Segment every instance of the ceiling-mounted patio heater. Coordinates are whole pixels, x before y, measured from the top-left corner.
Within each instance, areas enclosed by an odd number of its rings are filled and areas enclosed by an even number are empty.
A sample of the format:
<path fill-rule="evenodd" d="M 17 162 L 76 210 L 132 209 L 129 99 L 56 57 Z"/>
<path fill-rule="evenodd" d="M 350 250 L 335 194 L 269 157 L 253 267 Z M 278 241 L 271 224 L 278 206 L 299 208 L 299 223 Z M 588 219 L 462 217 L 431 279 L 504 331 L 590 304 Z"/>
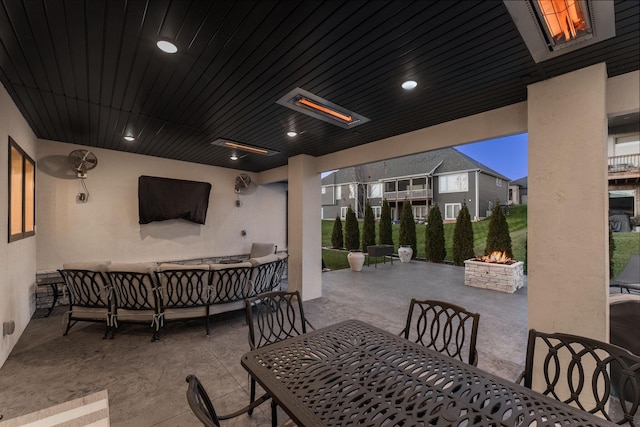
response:
<path fill-rule="evenodd" d="M 614 2 L 610 1 L 590 0 L 537 0 L 515 1 L 505 0 L 504 3 L 527 46 L 535 62 L 541 62 L 571 51 L 596 43 L 615 36 L 615 19 Z"/>

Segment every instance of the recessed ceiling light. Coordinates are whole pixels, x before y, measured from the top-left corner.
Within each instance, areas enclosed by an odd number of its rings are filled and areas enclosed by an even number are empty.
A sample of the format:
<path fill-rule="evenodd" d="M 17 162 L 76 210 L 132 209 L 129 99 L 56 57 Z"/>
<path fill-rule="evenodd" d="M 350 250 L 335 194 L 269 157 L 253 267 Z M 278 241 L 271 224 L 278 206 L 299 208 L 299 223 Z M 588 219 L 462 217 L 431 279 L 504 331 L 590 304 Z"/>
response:
<path fill-rule="evenodd" d="M 238 156 L 236 154 L 232 154 L 230 157 L 230 159 L 234 161 L 237 160 L 238 160 Z"/>
<path fill-rule="evenodd" d="M 129 142 L 135 141 L 135 137 L 131 136 L 124 136 L 124 138 L 122 138 Z"/>
<path fill-rule="evenodd" d="M 417 87 L 417 82 L 412 80 L 410 80 L 403 82 L 402 85 L 401 85 L 403 89 L 408 90 L 412 90 Z"/>
<path fill-rule="evenodd" d="M 292 137 L 294 137 L 298 135 L 297 132 L 293 131 L 289 131 L 288 133 L 287 131 L 287 136 Z"/>
<path fill-rule="evenodd" d="M 158 40 L 156 44 L 159 49 L 166 53 L 173 54 L 177 52 L 178 50 L 177 46 L 173 43 L 169 41 L 165 40 Z"/>

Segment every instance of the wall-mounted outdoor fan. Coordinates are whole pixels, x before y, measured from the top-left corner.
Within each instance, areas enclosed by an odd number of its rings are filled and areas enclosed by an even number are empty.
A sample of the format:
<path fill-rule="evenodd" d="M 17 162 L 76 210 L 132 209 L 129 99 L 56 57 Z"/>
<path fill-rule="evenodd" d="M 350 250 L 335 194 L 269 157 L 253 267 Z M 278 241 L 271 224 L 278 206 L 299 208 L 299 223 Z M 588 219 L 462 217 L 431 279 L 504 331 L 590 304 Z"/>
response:
<path fill-rule="evenodd" d="M 242 173 L 238 175 L 237 175 L 235 179 L 235 192 L 237 193 L 241 193 L 241 192 L 249 187 L 251 183 L 251 177 L 247 174 Z"/>
<path fill-rule="evenodd" d="M 91 151 L 84 149 L 78 149 L 71 152 L 68 156 L 68 161 L 75 170 L 78 178 L 80 178 L 84 192 L 78 193 L 77 200 L 82 203 L 88 203 L 89 192 L 85 183 L 85 179 L 87 178 L 87 171 L 94 169 L 97 165 L 98 161 L 96 155 Z"/>
<path fill-rule="evenodd" d="M 97 166 L 98 161 L 96 155 L 92 152 L 88 150 L 83 149 L 79 149 L 71 152 L 68 156 L 68 161 L 76 171 L 78 177 L 83 179 L 87 177 L 86 172 L 93 169 Z"/>

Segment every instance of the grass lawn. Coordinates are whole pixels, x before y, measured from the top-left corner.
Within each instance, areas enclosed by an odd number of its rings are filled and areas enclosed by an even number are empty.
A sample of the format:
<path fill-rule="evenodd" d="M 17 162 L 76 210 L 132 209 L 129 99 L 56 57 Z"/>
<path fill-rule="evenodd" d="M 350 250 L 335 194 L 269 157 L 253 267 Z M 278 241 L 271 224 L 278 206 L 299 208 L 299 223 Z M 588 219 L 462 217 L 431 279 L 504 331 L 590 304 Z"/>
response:
<path fill-rule="evenodd" d="M 525 251 L 525 244 L 527 225 L 527 205 L 520 205 L 510 209 L 507 219 L 512 240 L 512 247 L 515 259 L 524 261 Z M 473 223 L 475 255 L 483 255 L 489 224 L 489 218 Z M 348 268 L 349 266 L 346 258 L 347 252 L 323 249 L 323 258 L 328 268 L 333 269 Z M 444 224 L 446 256 L 445 260 L 452 261 L 452 255 L 453 235 L 455 223 Z M 330 220 L 322 220 L 322 242 L 323 248 L 331 247 L 331 238 L 334 221 Z M 425 237 L 426 225 L 416 225 L 416 231 L 418 246 L 418 258 L 425 258 Z M 393 224 L 392 229 L 396 253 L 399 246 L 398 242 L 399 224 Z M 359 225 L 362 233 L 362 221 Z M 378 232 L 376 223 L 376 237 Z"/>
<path fill-rule="evenodd" d="M 615 244 L 615 249 L 613 257 L 613 273 L 612 277 L 616 277 L 622 270 L 632 254 L 640 254 L 640 233 L 634 232 L 620 233 L 616 232 L 612 234 Z"/>
<path fill-rule="evenodd" d="M 515 259 L 524 261 L 527 226 L 527 205 L 511 207 L 507 220 L 512 241 L 512 247 Z M 640 233 L 634 232 L 626 233 L 612 233 L 616 246 L 613 258 L 613 277 L 617 276 L 622 270 L 632 254 L 640 254 Z M 328 268 L 333 269 L 349 268 L 346 251 L 323 249 L 323 258 Z M 472 223 L 474 233 L 475 255 L 482 255 L 484 250 L 488 230 L 489 218 L 481 221 Z M 454 223 L 444 224 L 445 238 L 445 245 L 447 253 L 446 260 L 452 261 L 452 246 Z M 322 220 L 322 242 L 323 248 L 331 247 L 331 236 L 334 222 L 330 220 Z M 425 225 L 416 225 L 418 248 L 418 258 L 425 258 Z M 399 225 L 392 225 L 395 245 L 395 251 L 397 254 Z"/>

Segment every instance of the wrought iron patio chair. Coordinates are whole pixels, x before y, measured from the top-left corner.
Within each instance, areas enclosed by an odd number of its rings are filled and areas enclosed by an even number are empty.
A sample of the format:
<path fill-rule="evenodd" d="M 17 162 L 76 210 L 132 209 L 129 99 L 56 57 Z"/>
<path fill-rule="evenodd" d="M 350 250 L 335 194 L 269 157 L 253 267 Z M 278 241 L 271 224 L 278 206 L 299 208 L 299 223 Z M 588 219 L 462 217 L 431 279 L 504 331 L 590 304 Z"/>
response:
<path fill-rule="evenodd" d="M 274 279 L 278 265 L 281 265 L 280 260 L 275 259 L 273 261 L 257 265 L 253 267 L 252 275 L 251 279 L 253 288 L 254 295 L 256 295 L 268 292 L 273 291 Z"/>
<path fill-rule="evenodd" d="M 542 369 L 544 383 L 539 391 L 560 401 L 570 404 L 590 413 L 600 415 L 610 421 L 620 424 L 627 424 L 633 427 L 638 425 L 634 418 L 640 403 L 640 357 L 619 346 L 584 337 L 560 333 L 544 333 L 531 329 L 529 333 L 525 369 L 522 376 L 525 387 L 532 388 L 536 355 Z M 611 375 L 612 370 L 618 374 Z"/>
<path fill-rule="evenodd" d="M 246 308 L 246 318 L 249 329 L 249 343 L 251 350 L 289 338 L 303 334 L 307 332 L 307 328 L 315 329 L 305 318 L 301 297 L 298 291 L 289 292 L 281 291 L 274 291 L 260 294 L 245 300 Z M 250 377 L 250 403 L 255 400 L 256 386 L 255 378 Z M 272 426 L 277 426 L 277 404 L 272 400 Z"/>
<path fill-rule="evenodd" d="M 69 310 L 67 314 L 67 325 L 63 336 L 67 335 L 71 327 L 79 321 L 105 322 L 105 333 L 103 338 L 107 337 L 112 324 L 111 322 L 112 306 L 112 294 L 111 287 L 106 277 L 99 271 L 80 269 L 61 269 L 58 270 L 64 281 L 69 297 Z"/>
<path fill-rule="evenodd" d="M 281 290 L 281 283 L 285 273 L 287 271 L 288 261 L 288 256 L 283 254 L 278 261 L 272 278 L 272 282 L 270 286 L 270 290 Z"/>
<path fill-rule="evenodd" d="M 190 407 L 195 416 L 202 422 L 205 427 L 220 427 L 220 420 L 225 420 L 234 418 L 248 412 L 268 400 L 269 396 L 265 394 L 247 406 L 231 414 L 225 415 L 218 415 L 206 391 L 199 380 L 195 375 L 189 375 L 185 378 L 188 385 L 186 394 L 187 400 Z"/>
<path fill-rule="evenodd" d="M 108 276 L 113 287 L 114 301 L 114 307 L 112 317 L 112 338 L 121 323 L 149 323 L 153 329 L 152 341 L 157 341 L 159 337 L 159 331 L 162 320 L 160 309 L 160 301 L 158 289 L 154 276 L 155 266 L 145 263 L 135 263 L 133 264 L 111 264 L 108 268 Z"/>
<path fill-rule="evenodd" d="M 407 317 L 406 325 L 400 335 L 407 339 L 472 365 L 476 366 L 478 362 L 478 354 L 476 348 L 477 333 L 480 315 L 468 311 L 462 307 L 442 301 L 432 300 L 418 300 L 414 298 L 411 301 Z"/>
<path fill-rule="evenodd" d="M 208 312 L 211 301 L 210 294 L 211 273 L 209 266 L 205 265 L 160 265 L 160 271 L 155 272 L 158 288 L 160 311 L 163 321 L 192 319 L 197 318 L 205 318 L 206 335 L 209 336 L 209 317 Z"/>

